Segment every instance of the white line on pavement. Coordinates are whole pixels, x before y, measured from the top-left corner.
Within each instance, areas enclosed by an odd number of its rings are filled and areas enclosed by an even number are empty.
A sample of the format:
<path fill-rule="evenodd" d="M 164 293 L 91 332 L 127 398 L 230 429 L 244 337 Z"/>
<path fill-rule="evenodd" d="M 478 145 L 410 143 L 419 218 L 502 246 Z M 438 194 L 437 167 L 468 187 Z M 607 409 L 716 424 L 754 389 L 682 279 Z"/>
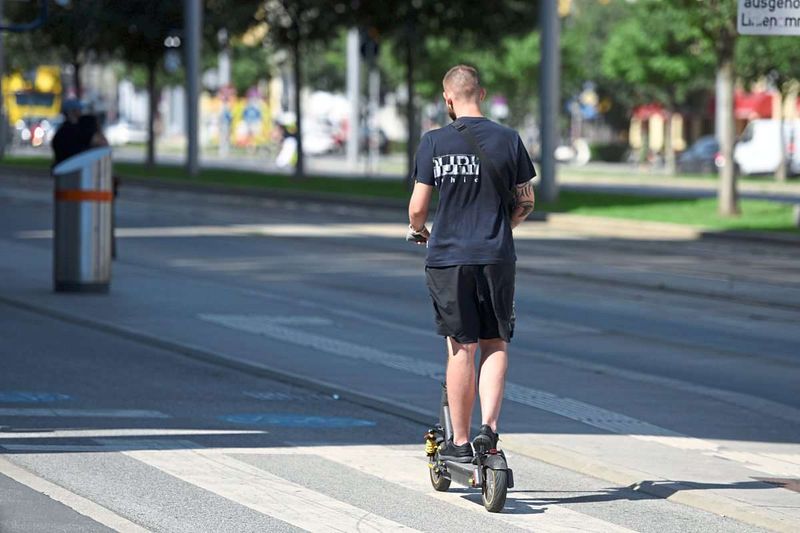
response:
<path fill-rule="evenodd" d="M 590 371 L 599 370 L 606 374 L 634 381 L 656 384 L 665 387 L 709 397 L 759 413 L 772 417 L 777 417 L 795 423 L 800 423 L 800 409 L 763 398 L 733 391 L 715 388 L 666 377 L 595 362 L 563 354 L 550 353 L 533 350 L 520 349 L 520 353 L 527 354 L 557 364 Z M 241 292 L 297 305 L 338 316 L 343 316 L 385 328 L 400 331 L 419 336 L 441 338 L 430 329 L 417 327 L 338 307 L 331 307 L 311 300 L 295 299 L 258 290 L 246 289 L 237 289 Z M 575 333 L 597 334 L 603 331 L 579 325 L 575 325 L 560 321 L 534 319 L 530 322 L 523 322 L 520 327 L 535 330 L 542 328 L 547 322 L 559 328 L 571 329 Z"/>
<path fill-rule="evenodd" d="M 0 456 L 0 473 L 14 480 L 63 504 L 77 512 L 99 523 L 122 533 L 146 533 L 148 530 L 136 524 L 100 505 L 35 475 L 7 460 Z"/>
<path fill-rule="evenodd" d="M 773 475 L 777 476 L 793 478 L 800 478 L 800 462 L 797 461 L 799 454 L 760 454 L 749 452 L 742 452 L 727 450 L 723 450 L 713 454 L 714 456 L 730 460 L 744 464 L 753 469 Z"/>
<path fill-rule="evenodd" d="M 296 485 L 259 468 L 236 459 L 235 455 L 314 455 L 338 464 L 378 478 L 383 482 L 392 483 L 469 511 L 486 514 L 480 503 L 467 500 L 459 494 L 445 494 L 434 491 L 430 485 L 426 461 L 419 448 L 415 450 L 374 445 L 313 446 L 254 448 L 203 448 L 189 441 L 171 443 L 180 449 L 164 450 L 160 441 L 134 440 L 127 443 L 127 450 L 140 449 L 124 453 L 129 456 L 183 480 L 284 521 L 316 531 L 322 530 L 317 523 L 298 523 L 274 514 L 273 510 L 253 501 L 257 494 L 272 494 L 275 500 L 282 500 L 284 490 L 294 490 L 293 494 L 303 496 L 294 489 Z M 509 525 L 526 530 L 546 533 L 605 532 L 616 533 L 631 532 L 632 530 L 556 505 L 548 505 L 529 513 L 523 512 L 528 505 L 524 503 L 525 495 L 517 503 L 515 493 L 510 493 L 507 502 L 507 512 L 489 516 Z M 323 518 L 313 516 L 319 511 L 314 506 L 306 513 L 309 521 Z M 292 513 L 294 502 L 290 500 L 284 513 Z M 98 439 L 99 445 L 115 442 L 105 439 Z M 242 483 L 238 490 L 231 487 L 237 483 Z M 303 488 L 318 498 L 319 494 Z M 326 524 L 333 525 L 326 516 Z M 271 483 L 279 484 L 276 489 Z"/>
<path fill-rule="evenodd" d="M 304 487 L 239 460 L 219 454 L 210 454 L 202 450 L 148 450 L 123 452 L 128 456 L 175 477 L 259 512 L 295 526 L 317 532 L 368 531 L 416 531 L 403 525 Z"/>
<path fill-rule="evenodd" d="M 116 446 L 112 445 L 82 444 L 9 444 L 5 443 L 0 445 L 0 449 L 12 452 L 37 453 L 47 454 L 48 453 L 93 453 L 121 451 L 129 448 L 121 445 Z"/>
<path fill-rule="evenodd" d="M 31 408 L 0 408 L 0 416 L 13 417 L 78 417 L 101 418 L 156 418 L 160 419 L 169 418 L 171 416 L 158 411 L 146 410 L 95 409 Z"/>
<path fill-rule="evenodd" d="M 772 417 L 777 417 L 795 423 L 800 423 L 800 409 L 766 399 L 738 392 L 714 388 L 667 377 L 627 369 L 568 356 L 568 355 L 537 351 L 521 350 L 525 353 L 529 353 L 535 357 L 552 363 L 571 367 L 586 371 L 599 371 L 609 375 L 641 383 L 648 383 L 712 398 Z"/>
<path fill-rule="evenodd" d="M 58 430 L 26 432 L 0 432 L 0 441 L 18 439 L 47 439 L 70 438 L 132 437 L 185 436 L 265 434 L 269 432 L 261 430 L 218 430 L 196 429 L 171 429 L 149 428 L 123 428 L 119 429 L 92 429 Z"/>
<path fill-rule="evenodd" d="M 395 449 L 384 446 L 366 445 L 362 446 L 312 446 L 280 449 L 290 453 L 313 454 L 380 479 L 385 482 L 396 484 L 466 510 L 485 514 L 485 510 L 480 503 L 470 501 L 458 495 L 441 493 L 433 490 L 430 484 L 427 463 L 419 448 L 417 451 Z M 630 532 L 632 530 L 557 505 L 533 506 L 524 502 L 530 496 L 523 494 L 518 501 L 514 492 L 508 494 L 505 512 L 490 516 L 511 526 L 531 531 L 546 533 L 573 533 L 577 532 L 598 533 Z M 264 454 L 275 450 L 263 449 Z M 236 450 L 229 450 L 235 454 Z"/>
<path fill-rule="evenodd" d="M 562 397 L 508 381 L 505 391 L 505 399 L 552 413 L 607 431 L 680 449 L 700 451 L 712 455 L 720 451 L 720 447 L 713 442 L 688 436 L 629 416 L 569 398 Z M 439 379 L 443 370 L 441 365 L 401 355 L 276 324 L 258 315 L 230 315 L 202 314 L 198 318 L 217 324 L 347 358 L 365 361 L 429 378 Z M 751 460 L 746 462 L 738 461 L 751 469 L 771 474 L 775 471 Z"/>

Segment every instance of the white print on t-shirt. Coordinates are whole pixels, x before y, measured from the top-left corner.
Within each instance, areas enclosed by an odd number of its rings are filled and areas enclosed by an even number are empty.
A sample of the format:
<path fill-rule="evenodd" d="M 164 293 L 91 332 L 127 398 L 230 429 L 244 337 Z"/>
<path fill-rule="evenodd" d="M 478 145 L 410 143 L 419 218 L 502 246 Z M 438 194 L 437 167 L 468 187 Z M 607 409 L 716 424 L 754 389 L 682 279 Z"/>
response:
<path fill-rule="evenodd" d="M 468 180 L 478 183 L 480 174 L 480 163 L 479 159 L 476 155 L 468 154 L 451 154 L 442 156 L 433 157 L 434 169 L 433 167 L 434 179 L 439 186 L 445 176 L 449 177 L 450 183 L 455 183 L 459 177 L 465 184 Z"/>

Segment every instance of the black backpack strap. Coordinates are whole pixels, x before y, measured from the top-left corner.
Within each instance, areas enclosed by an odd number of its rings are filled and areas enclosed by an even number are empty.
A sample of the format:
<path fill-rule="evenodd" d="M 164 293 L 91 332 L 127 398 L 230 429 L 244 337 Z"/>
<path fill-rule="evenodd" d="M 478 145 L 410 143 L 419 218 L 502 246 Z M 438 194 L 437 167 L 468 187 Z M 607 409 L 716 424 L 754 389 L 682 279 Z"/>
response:
<path fill-rule="evenodd" d="M 504 208 L 503 211 L 510 216 L 515 202 L 515 197 L 514 193 L 503 185 L 492 161 L 481 148 L 477 140 L 465 122 L 457 119 L 451 125 L 466 139 L 478 156 L 480 160 L 482 169 L 485 162 L 486 166 L 486 173 L 489 174 L 489 178 L 501 199 L 502 204 Z"/>

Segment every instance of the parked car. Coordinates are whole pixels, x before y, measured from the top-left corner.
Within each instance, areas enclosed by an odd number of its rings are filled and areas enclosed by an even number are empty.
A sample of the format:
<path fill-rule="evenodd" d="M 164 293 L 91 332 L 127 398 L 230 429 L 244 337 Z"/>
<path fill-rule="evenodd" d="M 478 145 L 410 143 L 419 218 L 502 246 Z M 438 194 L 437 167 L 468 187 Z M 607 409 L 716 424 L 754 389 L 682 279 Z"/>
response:
<path fill-rule="evenodd" d="M 734 160 L 742 174 L 770 174 L 776 171 L 780 163 L 781 158 L 780 137 L 780 120 L 770 119 L 757 119 L 748 124 L 735 147 L 734 152 Z M 796 174 L 800 173 L 800 152 L 797 148 L 800 141 L 800 120 L 790 120 L 784 122 L 784 147 L 789 159 L 788 169 L 790 173 Z"/>
<path fill-rule="evenodd" d="M 147 139 L 147 132 L 144 126 L 135 125 L 125 120 L 118 121 L 105 127 L 104 135 L 108 141 L 113 146 L 121 146 L 130 143 L 145 143 Z"/>
<path fill-rule="evenodd" d="M 719 144 L 713 135 L 709 135 L 698 138 L 688 149 L 681 153 L 678 159 L 678 172 L 705 173 L 712 173 L 716 171 L 717 167 L 720 148 Z"/>

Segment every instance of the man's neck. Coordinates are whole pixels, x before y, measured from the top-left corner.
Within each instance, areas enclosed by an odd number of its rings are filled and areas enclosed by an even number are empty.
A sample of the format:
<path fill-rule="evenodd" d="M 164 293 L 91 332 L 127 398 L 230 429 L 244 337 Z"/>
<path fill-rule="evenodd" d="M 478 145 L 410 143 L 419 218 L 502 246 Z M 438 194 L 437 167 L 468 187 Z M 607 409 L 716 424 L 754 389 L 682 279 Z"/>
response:
<path fill-rule="evenodd" d="M 482 113 L 480 108 L 476 106 L 471 106 L 460 109 L 455 110 L 455 113 L 458 118 L 481 118 L 484 116 Z"/>

